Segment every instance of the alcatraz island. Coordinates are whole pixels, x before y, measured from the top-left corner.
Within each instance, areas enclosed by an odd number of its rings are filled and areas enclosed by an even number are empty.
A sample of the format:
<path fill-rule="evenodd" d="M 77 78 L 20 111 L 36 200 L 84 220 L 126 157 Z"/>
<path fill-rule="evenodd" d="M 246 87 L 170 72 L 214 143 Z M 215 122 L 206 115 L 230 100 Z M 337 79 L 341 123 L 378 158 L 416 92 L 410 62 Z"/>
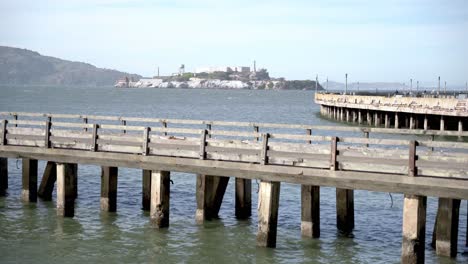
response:
<path fill-rule="evenodd" d="M 257 69 L 255 60 L 252 68 L 247 66 L 231 66 L 203 67 L 197 68 L 192 72 L 186 72 L 184 63 L 180 66 L 177 72 L 167 76 L 160 76 L 158 67 L 157 75 L 151 78 L 142 78 L 138 80 L 126 77 L 119 79 L 114 86 L 121 88 L 189 88 L 228 89 L 283 90 L 322 90 L 320 84 L 315 81 L 309 80 L 285 80 L 285 78 L 274 78 L 270 77 L 267 69 L 263 68 Z"/>

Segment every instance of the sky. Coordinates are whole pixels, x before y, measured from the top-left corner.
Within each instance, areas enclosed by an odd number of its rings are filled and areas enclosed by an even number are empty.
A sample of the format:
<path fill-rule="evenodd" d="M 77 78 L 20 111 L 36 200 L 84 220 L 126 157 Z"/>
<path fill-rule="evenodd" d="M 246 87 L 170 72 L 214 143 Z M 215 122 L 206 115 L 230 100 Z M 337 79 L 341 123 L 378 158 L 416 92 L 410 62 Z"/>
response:
<path fill-rule="evenodd" d="M 155 75 L 158 66 L 162 75 L 175 73 L 182 63 L 189 72 L 197 67 L 210 66 L 241 65 L 252 66 L 255 59 L 259 68 L 266 68 L 272 77 L 285 77 L 289 79 L 314 79 L 318 74 L 320 82 L 327 79 L 344 82 L 344 76 L 347 72 L 349 82 L 400 82 L 409 83 L 409 79 L 418 80 L 423 84 L 436 84 L 438 75 L 449 85 L 464 85 L 468 78 L 468 0 L 290 0 L 286 1 L 246 0 L 227 1 L 217 0 L 132 0 L 40 0 L 0 0 L 0 45 L 24 48 L 36 51 L 42 54 L 70 60 L 87 62 L 100 67 L 115 69 L 148 76 Z"/>

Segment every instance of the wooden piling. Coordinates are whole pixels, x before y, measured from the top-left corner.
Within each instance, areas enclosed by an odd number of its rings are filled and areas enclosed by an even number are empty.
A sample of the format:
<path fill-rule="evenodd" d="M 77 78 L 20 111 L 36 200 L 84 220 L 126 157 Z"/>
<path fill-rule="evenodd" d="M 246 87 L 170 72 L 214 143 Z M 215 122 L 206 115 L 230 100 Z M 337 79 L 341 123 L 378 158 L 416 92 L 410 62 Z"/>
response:
<path fill-rule="evenodd" d="M 198 224 L 202 224 L 206 220 L 210 220 L 218 217 L 218 215 L 229 179 L 228 177 L 205 175 L 197 174 L 197 187 L 196 191 L 197 207 L 195 219 Z"/>
<path fill-rule="evenodd" d="M 399 127 L 399 117 L 397 112 L 395 112 L 395 123 L 394 127 L 398 129 Z"/>
<path fill-rule="evenodd" d="M 142 210 L 149 211 L 150 209 L 151 189 L 151 170 L 142 170 Z"/>
<path fill-rule="evenodd" d="M 150 220 L 153 227 L 158 228 L 163 228 L 169 226 L 170 202 L 170 171 L 151 171 L 151 197 L 150 216 Z"/>
<path fill-rule="evenodd" d="M 46 165 L 38 191 L 38 197 L 46 201 L 51 201 L 52 199 L 52 195 L 54 187 L 56 180 L 57 173 L 56 170 L 56 166 L 55 162 L 48 161 Z"/>
<path fill-rule="evenodd" d="M 118 174 L 118 167 L 112 167 L 103 166 L 101 169 L 101 188 L 100 207 L 102 211 L 115 212 L 117 208 L 117 196 Z"/>
<path fill-rule="evenodd" d="M 389 118 L 388 113 L 385 113 L 384 120 L 384 124 L 385 128 L 389 128 L 390 126 L 389 122 Z"/>
<path fill-rule="evenodd" d="M 426 114 L 424 117 L 423 126 L 423 128 L 424 130 L 428 130 L 428 119 Z"/>
<path fill-rule="evenodd" d="M 77 178 L 76 171 L 74 164 L 63 163 L 57 163 L 57 215 L 67 217 L 74 217 L 74 212 L 75 192 L 76 188 L 73 186 L 76 181 L 75 178 Z"/>
<path fill-rule="evenodd" d="M 258 225 L 257 242 L 257 246 L 264 247 L 268 247 L 272 248 L 276 247 L 277 224 L 278 218 L 278 213 L 280 190 L 280 182 L 261 181 L 260 183 L 258 199 Z"/>
<path fill-rule="evenodd" d="M 250 217 L 251 215 L 251 206 L 252 208 L 251 201 L 251 184 L 252 186 L 251 179 L 249 179 L 235 178 L 235 214 L 237 219 L 246 219 Z"/>
<path fill-rule="evenodd" d="M 358 111 L 358 124 L 362 124 L 362 113 L 360 109 L 356 111 Z"/>
<path fill-rule="evenodd" d="M 444 118 L 445 117 L 441 116 L 440 123 L 440 131 L 444 131 L 445 129 L 445 125 Z"/>
<path fill-rule="evenodd" d="M 4 196 L 6 193 L 7 188 L 8 190 L 8 159 L 6 158 L 0 158 L 0 196 Z"/>
<path fill-rule="evenodd" d="M 342 189 L 336 188 L 336 203 L 337 223 L 337 227 L 339 231 L 345 234 L 351 233 L 354 228 L 354 191 L 350 189 Z"/>
<path fill-rule="evenodd" d="M 459 214 L 460 200 L 457 199 L 439 198 L 439 205 L 438 210 L 439 210 L 437 222 L 436 233 L 436 240 L 435 244 L 437 256 L 438 255 L 450 257 L 456 257 L 457 252 L 458 232 Z"/>
<path fill-rule="evenodd" d="M 320 237 L 320 186 L 301 185 L 301 232 L 302 236 L 316 238 Z"/>
<path fill-rule="evenodd" d="M 427 198 L 423 196 L 409 195 L 404 195 L 403 220 L 403 231 L 402 248 L 401 263 L 407 264 L 420 263 L 424 263 L 425 243 L 426 217 Z"/>
<path fill-rule="evenodd" d="M 34 159 L 23 158 L 22 161 L 22 200 L 25 202 L 37 202 L 37 177 L 38 165 L 38 161 Z"/>

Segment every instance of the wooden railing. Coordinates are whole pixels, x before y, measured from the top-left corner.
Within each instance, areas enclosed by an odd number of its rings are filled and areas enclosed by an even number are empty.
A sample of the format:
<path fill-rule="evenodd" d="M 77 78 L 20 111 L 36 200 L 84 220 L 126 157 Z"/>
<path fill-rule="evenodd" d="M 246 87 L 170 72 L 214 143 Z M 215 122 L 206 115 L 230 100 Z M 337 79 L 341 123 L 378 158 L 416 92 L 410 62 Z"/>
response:
<path fill-rule="evenodd" d="M 0 145 L 79 150 L 86 151 L 124 153 L 139 155 L 180 157 L 185 158 L 215 160 L 272 165 L 281 165 L 335 170 L 362 171 L 461 179 L 468 180 L 468 143 L 443 141 L 434 141 L 430 139 L 399 139 L 383 138 L 385 134 L 379 134 L 379 138 L 369 138 L 367 133 L 374 133 L 407 134 L 407 132 L 394 129 L 318 126 L 282 124 L 214 121 L 142 118 L 128 117 L 66 115 L 58 114 L 14 113 L 0 113 Z M 424 131 L 425 135 L 459 136 L 459 132 L 441 131 Z M 344 132 L 362 132 L 366 137 L 340 136 Z M 144 123 L 144 125 L 128 125 L 131 123 Z M 288 128 L 290 132 L 279 131 Z M 312 134 L 315 130 L 323 133 Z M 244 128 L 254 128 L 249 131 Z"/>

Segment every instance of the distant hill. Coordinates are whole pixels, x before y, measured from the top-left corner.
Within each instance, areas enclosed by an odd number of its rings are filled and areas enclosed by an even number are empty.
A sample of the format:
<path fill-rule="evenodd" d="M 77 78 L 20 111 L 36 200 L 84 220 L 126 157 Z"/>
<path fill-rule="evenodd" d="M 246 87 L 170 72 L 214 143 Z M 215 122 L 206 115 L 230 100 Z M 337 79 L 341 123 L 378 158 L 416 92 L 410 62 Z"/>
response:
<path fill-rule="evenodd" d="M 99 68 L 87 63 L 69 61 L 42 55 L 36 52 L 24 49 L 10 47 L 0 46 L 0 85 L 50 85 L 54 86 L 59 85 L 82 86 L 106 86 L 113 85 L 117 79 L 127 76 L 130 78 L 141 79 L 140 75 L 126 73 L 114 70 Z"/>

